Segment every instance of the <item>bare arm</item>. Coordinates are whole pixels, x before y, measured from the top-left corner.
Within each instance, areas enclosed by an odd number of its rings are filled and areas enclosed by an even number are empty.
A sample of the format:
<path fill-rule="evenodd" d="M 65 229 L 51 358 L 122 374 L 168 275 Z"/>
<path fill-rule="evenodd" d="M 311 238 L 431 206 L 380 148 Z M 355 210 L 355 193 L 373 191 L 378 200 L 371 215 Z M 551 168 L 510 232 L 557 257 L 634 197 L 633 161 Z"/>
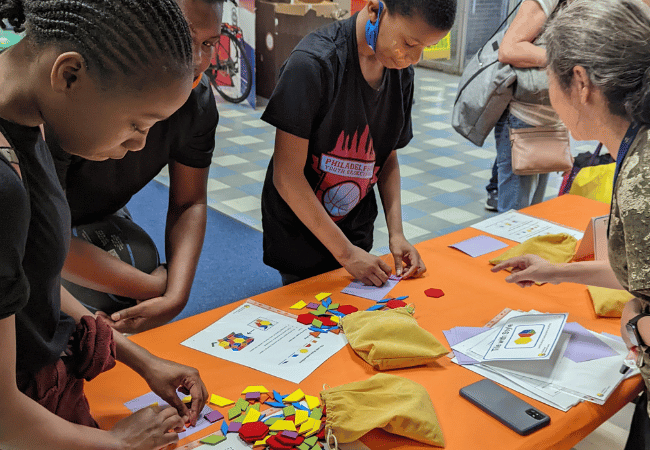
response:
<path fill-rule="evenodd" d="M 77 449 L 81 450 L 102 449 L 120 449 L 120 442 L 108 432 L 73 424 L 61 418 L 50 412 L 18 390 L 16 383 L 16 336 L 14 315 L 0 321 L 0 358 L 3 362 L 0 366 L 0 384 L 2 391 L 0 398 L 0 447 L 4 449 L 38 450 L 43 449 L 62 450 Z"/>
<path fill-rule="evenodd" d="M 523 287 L 529 286 L 536 282 L 544 282 L 555 284 L 566 282 L 616 289 L 623 289 L 607 261 L 586 261 L 558 264 L 554 264 L 536 255 L 524 255 L 520 257 L 512 258 L 499 264 L 492 268 L 493 273 L 508 268 L 512 268 L 512 274 L 505 279 L 510 283 L 515 283 Z"/>
<path fill-rule="evenodd" d="M 378 258 L 353 245 L 329 216 L 317 198 L 304 175 L 304 166 L 307 158 L 309 141 L 277 129 L 274 155 L 273 160 L 273 183 L 281 196 L 305 225 L 331 253 L 344 268 L 356 278 L 367 284 L 373 284 L 378 286 L 384 283 L 390 273 L 390 267 Z"/>
<path fill-rule="evenodd" d="M 164 293 L 166 286 L 165 278 L 147 274 L 111 255 L 107 252 L 80 237 L 72 237 L 69 250 L 62 273 L 65 279 L 79 285 L 99 291 L 131 298 L 138 300 L 143 300 L 159 296 Z"/>
<path fill-rule="evenodd" d="M 184 307 L 188 299 L 202 248 L 206 229 L 207 211 L 207 185 L 209 168 L 197 169 L 174 162 L 170 162 L 170 192 L 166 231 L 166 254 L 168 266 L 167 289 L 164 296 L 169 298 L 174 306 L 171 310 L 177 315 Z"/>
<path fill-rule="evenodd" d="M 544 67 L 546 64 L 546 52 L 544 48 L 534 45 L 533 43 L 540 33 L 546 23 L 547 17 L 540 5 L 535 0 L 526 0 L 521 5 L 513 21 L 508 28 L 500 46 L 498 58 L 500 62 L 519 68 Z"/>
<path fill-rule="evenodd" d="M 170 189 L 166 228 L 166 246 L 167 267 L 166 288 L 163 293 L 148 298 L 134 306 L 112 314 L 110 319 L 113 327 L 122 332 L 141 332 L 167 323 L 180 313 L 187 303 L 198 263 L 205 235 L 207 212 L 207 183 L 209 168 L 196 169 L 176 162 L 170 162 Z"/>
<path fill-rule="evenodd" d="M 394 257 L 396 272 L 398 276 L 403 274 L 403 277 L 418 276 L 425 272 L 426 268 L 418 252 L 405 238 L 403 231 L 401 208 L 401 189 L 399 165 L 396 151 L 392 151 L 384 165 L 378 183 L 378 188 L 385 213 L 386 220 L 389 233 L 389 244 L 391 252 Z M 403 262 L 407 265 L 403 267 Z"/>

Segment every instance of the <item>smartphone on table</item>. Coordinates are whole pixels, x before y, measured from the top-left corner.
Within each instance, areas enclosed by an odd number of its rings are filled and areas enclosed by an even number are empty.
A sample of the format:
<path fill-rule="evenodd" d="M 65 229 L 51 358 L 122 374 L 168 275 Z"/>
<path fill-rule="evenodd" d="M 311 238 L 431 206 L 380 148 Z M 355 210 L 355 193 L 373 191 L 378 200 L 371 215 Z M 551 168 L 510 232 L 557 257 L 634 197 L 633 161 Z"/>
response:
<path fill-rule="evenodd" d="M 521 435 L 527 435 L 550 424 L 550 417 L 500 386 L 488 379 L 484 379 L 460 389 L 460 395 L 516 432 Z"/>

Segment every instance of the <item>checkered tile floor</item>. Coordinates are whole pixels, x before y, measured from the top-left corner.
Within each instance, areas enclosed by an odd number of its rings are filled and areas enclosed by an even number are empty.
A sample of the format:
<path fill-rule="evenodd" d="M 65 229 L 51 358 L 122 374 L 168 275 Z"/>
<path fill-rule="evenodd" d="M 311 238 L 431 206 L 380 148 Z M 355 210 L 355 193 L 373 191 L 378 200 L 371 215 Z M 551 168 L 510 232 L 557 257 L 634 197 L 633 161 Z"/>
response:
<path fill-rule="evenodd" d="M 402 179 L 402 210 L 405 235 L 413 244 L 466 227 L 492 214 L 484 209 L 486 197 L 485 187 L 491 174 L 491 167 L 496 155 L 493 136 L 488 139 L 482 149 L 461 138 L 451 127 L 451 114 L 459 77 L 416 67 L 415 102 L 412 114 L 414 137 L 410 144 L 398 152 Z M 273 151 L 275 129 L 259 119 L 263 111 L 263 106 L 253 109 L 248 106 L 227 103 L 216 94 L 221 119 L 217 130 L 216 145 L 209 180 L 209 206 L 261 231 L 260 195 L 267 166 Z M 374 254 L 388 254 L 388 233 L 382 212 L 376 222 Z M 547 196 L 556 196 L 560 181 L 559 175 L 553 175 L 547 190 Z M 156 179 L 168 186 L 168 173 L 164 170 Z M 592 150 L 593 145 L 574 146 L 574 152 Z"/>

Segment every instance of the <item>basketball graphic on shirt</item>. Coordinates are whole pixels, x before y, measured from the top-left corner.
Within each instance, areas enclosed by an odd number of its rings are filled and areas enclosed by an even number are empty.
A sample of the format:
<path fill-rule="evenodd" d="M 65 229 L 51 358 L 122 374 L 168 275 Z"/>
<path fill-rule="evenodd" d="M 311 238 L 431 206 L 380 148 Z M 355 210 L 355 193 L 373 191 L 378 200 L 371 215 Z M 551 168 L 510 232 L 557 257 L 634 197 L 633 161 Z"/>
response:
<path fill-rule="evenodd" d="M 372 189 L 377 180 L 379 168 L 376 164 L 376 158 L 372 138 L 367 124 L 363 132 L 354 131 L 351 135 L 342 130 L 332 151 L 312 156 L 312 169 L 321 176 L 318 183 L 314 188 L 314 192 L 332 219 L 336 221 L 343 219 Z"/>
<path fill-rule="evenodd" d="M 360 188 L 355 182 L 345 182 L 332 187 L 331 187 L 324 192 L 322 202 L 330 216 L 345 216 L 357 205 L 360 199 Z"/>

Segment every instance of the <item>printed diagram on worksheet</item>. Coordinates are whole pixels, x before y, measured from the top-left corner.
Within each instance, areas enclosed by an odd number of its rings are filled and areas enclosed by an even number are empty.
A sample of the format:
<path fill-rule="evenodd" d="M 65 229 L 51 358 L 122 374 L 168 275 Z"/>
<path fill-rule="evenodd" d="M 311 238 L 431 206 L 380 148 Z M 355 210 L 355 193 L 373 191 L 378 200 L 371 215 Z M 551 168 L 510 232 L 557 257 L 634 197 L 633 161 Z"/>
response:
<path fill-rule="evenodd" d="M 316 337 L 310 334 L 309 327 L 297 322 L 295 317 L 289 317 L 249 303 L 244 303 L 233 311 L 182 343 L 183 345 L 219 358 L 249 367 L 292 382 L 299 383 L 339 350 L 347 344 L 344 334 L 322 333 Z"/>

